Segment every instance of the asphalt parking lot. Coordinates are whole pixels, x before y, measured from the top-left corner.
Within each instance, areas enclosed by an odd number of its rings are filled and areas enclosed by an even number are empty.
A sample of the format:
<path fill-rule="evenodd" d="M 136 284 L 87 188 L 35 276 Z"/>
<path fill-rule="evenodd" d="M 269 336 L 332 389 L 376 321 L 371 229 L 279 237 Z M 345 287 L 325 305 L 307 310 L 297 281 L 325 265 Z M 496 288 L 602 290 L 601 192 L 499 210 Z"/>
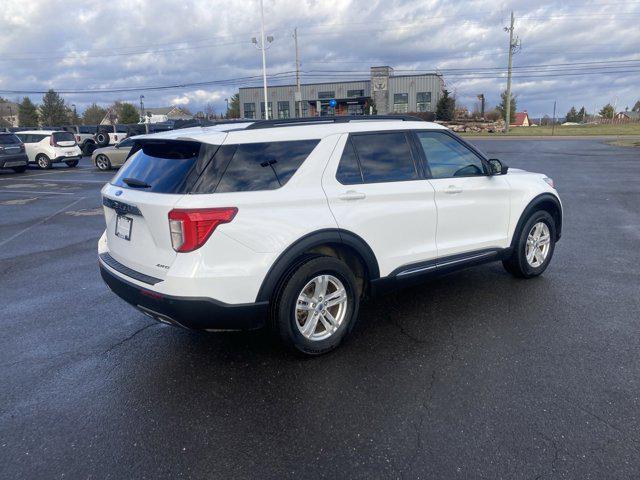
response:
<path fill-rule="evenodd" d="M 516 478 L 637 478 L 640 474 L 640 170 L 640 150 L 607 146 L 599 140 L 473 140 L 480 148 L 511 166 L 547 173 L 555 179 L 566 209 L 563 236 L 546 275 L 531 281 L 515 280 L 498 263 L 460 272 L 366 303 L 354 334 L 340 349 L 322 358 L 303 360 L 287 355 L 263 333 L 197 334 L 153 322 L 121 301 L 104 286 L 97 269 L 96 242 L 104 227 L 98 191 L 111 174 L 98 172 L 84 159 L 78 169 L 31 170 L 23 175 L 0 171 L 0 446 L 0 477 L 9 479 L 70 478 Z"/>

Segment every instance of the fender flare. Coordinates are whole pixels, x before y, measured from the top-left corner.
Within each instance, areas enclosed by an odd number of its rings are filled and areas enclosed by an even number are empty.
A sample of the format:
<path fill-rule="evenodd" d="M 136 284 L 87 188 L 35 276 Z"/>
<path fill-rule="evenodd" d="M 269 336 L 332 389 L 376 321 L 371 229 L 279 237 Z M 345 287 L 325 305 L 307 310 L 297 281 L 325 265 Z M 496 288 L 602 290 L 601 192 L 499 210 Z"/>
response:
<path fill-rule="evenodd" d="M 556 218 L 556 241 L 560 240 L 562 229 L 562 221 L 563 211 L 561 203 L 557 196 L 551 193 L 547 192 L 535 197 L 529 202 L 522 212 L 515 229 L 511 241 L 511 247 L 513 248 L 519 237 L 521 231 L 530 215 L 535 211 L 540 209 L 540 204 L 552 202 L 559 212 L 558 218 Z"/>
<path fill-rule="evenodd" d="M 358 254 L 366 267 L 369 280 L 379 279 L 379 266 L 374 253 L 367 243 L 359 236 L 349 231 L 338 229 L 324 229 L 306 235 L 299 239 L 287 248 L 276 260 L 267 273 L 258 292 L 256 302 L 269 301 L 274 291 L 282 278 L 303 254 L 308 249 L 327 244 L 340 244 L 353 248 Z"/>

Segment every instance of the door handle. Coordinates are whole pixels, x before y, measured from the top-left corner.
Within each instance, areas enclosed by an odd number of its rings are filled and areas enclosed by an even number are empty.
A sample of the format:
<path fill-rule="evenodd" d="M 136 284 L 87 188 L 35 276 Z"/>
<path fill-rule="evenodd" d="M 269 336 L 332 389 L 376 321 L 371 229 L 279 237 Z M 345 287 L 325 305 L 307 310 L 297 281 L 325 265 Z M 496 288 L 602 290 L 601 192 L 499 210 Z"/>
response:
<path fill-rule="evenodd" d="M 339 199 L 347 201 L 364 199 L 366 198 L 366 194 L 352 190 L 350 190 L 340 195 L 339 194 Z"/>
<path fill-rule="evenodd" d="M 454 185 L 450 185 L 447 189 L 444 190 L 444 193 L 449 194 L 458 194 L 463 192 L 463 189 L 455 186 Z"/>

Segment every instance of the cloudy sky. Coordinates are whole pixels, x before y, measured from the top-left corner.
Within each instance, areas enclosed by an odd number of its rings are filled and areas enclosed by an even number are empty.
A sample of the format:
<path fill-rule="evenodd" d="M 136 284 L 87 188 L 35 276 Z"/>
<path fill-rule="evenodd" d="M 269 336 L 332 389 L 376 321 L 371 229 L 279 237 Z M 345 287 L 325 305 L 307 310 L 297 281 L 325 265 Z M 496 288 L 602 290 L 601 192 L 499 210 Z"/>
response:
<path fill-rule="evenodd" d="M 327 81 L 333 78 L 367 79 L 370 65 L 389 65 L 402 73 L 442 71 L 448 90 L 455 92 L 458 102 L 472 108 L 478 93 L 484 93 L 489 106 L 496 105 L 501 90 L 505 89 L 508 35 L 503 29 L 508 24 L 511 9 L 516 13 L 516 32 L 522 45 L 514 57 L 514 92 L 517 96 L 518 110 L 527 109 L 532 116 L 551 114 L 554 100 L 558 102 L 558 112 L 563 115 L 573 105 L 585 105 L 590 112 L 612 102 L 620 111 L 640 99 L 640 0 L 490 1 L 490 0 L 442 1 L 442 0 L 264 0 L 267 33 L 276 37 L 268 51 L 267 66 L 271 84 L 293 84 L 294 57 L 293 28 L 298 27 L 303 82 Z M 79 111 L 94 101 L 105 105 L 117 99 L 137 103 L 142 93 L 146 106 L 184 105 L 193 111 L 201 110 L 208 102 L 223 112 L 226 99 L 241 86 L 261 85 L 261 56 L 250 40 L 260 32 L 259 0 L 2 0 L 0 8 L 0 95 L 13 100 L 24 95 L 22 92 L 39 92 L 51 88 L 63 91 L 66 102 L 76 104 Z M 28 93 L 35 102 L 43 96 L 37 93 Z"/>

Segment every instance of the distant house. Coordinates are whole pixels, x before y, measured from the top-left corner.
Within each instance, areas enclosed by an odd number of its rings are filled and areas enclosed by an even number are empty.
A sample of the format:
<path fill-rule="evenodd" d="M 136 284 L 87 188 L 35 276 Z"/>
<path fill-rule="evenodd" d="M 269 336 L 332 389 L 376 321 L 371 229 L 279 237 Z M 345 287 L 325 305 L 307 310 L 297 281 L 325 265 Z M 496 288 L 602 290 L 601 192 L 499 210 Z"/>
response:
<path fill-rule="evenodd" d="M 513 126 L 523 126 L 527 127 L 532 125 L 527 112 L 526 110 L 522 112 L 516 112 L 514 120 L 511 124 Z"/>
<path fill-rule="evenodd" d="M 635 121 L 639 121 L 640 119 L 640 112 L 626 110 L 628 111 L 623 111 L 616 114 L 615 118 L 623 120 Z"/>
<path fill-rule="evenodd" d="M 13 102 L 8 102 L 0 101 L 0 127 L 18 127 L 19 123 L 18 117 L 18 113 L 19 105 Z"/>
<path fill-rule="evenodd" d="M 165 122 L 171 120 L 188 120 L 193 119 L 193 115 L 187 110 L 183 108 L 175 106 L 168 106 L 170 107 L 149 108 L 145 108 L 145 123 L 154 123 Z M 113 107 L 110 107 L 100 123 L 102 125 L 108 125 L 120 123 L 117 113 Z"/>

